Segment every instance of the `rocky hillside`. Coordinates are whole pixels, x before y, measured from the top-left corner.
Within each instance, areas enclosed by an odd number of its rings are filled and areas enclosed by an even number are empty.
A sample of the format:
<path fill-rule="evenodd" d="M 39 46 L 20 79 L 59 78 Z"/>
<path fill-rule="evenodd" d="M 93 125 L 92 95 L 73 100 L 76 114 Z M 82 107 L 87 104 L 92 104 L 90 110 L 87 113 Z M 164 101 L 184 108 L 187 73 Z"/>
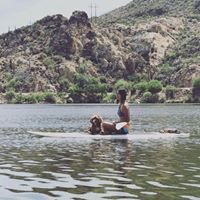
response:
<path fill-rule="evenodd" d="M 134 0 L 127 5 L 98 18 L 96 24 L 91 24 L 85 12 L 75 11 L 69 19 L 66 18 L 61 15 L 48 16 L 36 22 L 32 26 L 23 27 L 7 33 L 0 36 L 0 90 L 2 102 L 13 102 L 18 103 L 25 102 L 32 103 L 39 102 L 39 100 L 50 102 L 58 102 L 49 93 L 54 94 L 63 102 L 107 102 L 112 101 L 113 96 L 109 93 L 121 84 L 126 84 L 127 88 L 134 94 L 135 89 L 133 85 L 142 81 L 148 81 L 154 79 L 160 80 L 163 85 L 173 85 L 177 87 L 192 87 L 192 80 L 200 76 L 200 66 L 199 62 L 200 52 L 200 0 L 174 0 L 176 1 L 168 0 Z M 36 96 L 26 97 L 27 94 L 42 93 L 48 92 L 45 98 Z M 133 98 L 133 100 L 142 97 L 137 92 Z"/>
<path fill-rule="evenodd" d="M 157 66 L 155 78 L 159 78 L 164 84 L 172 84 L 181 87 L 191 87 L 193 78 L 200 76 L 200 64 L 199 60 L 200 54 L 200 0 L 133 0 L 125 6 L 115 10 L 102 16 L 98 20 L 98 24 L 104 27 L 114 24 L 125 24 L 133 28 L 134 30 L 144 24 L 150 28 L 145 30 L 146 39 L 152 35 L 157 39 L 157 42 L 151 43 L 154 47 L 156 43 L 164 48 L 157 49 L 162 58 L 155 63 Z M 168 44 L 166 49 L 167 42 Z M 141 37 L 140 33 L 139 37 Z"/>

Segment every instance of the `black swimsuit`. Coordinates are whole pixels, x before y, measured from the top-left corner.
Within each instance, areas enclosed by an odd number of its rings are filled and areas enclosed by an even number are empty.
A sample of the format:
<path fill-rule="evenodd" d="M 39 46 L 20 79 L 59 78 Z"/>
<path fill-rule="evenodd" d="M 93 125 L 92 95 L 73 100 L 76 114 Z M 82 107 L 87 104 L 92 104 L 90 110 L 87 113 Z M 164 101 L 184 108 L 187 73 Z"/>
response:
<path fill-rule="evenodd" d="M 120 134 L 128 134 L 129 132 L 129 130 L 127 126 L 123 127 L 120 129 Z M 120 107 L 121 109 L 121 105 L 119 105 L 117 114 L 118 114 L 119 117 L 123 117 L 125 114 L 121 111 Z"/>

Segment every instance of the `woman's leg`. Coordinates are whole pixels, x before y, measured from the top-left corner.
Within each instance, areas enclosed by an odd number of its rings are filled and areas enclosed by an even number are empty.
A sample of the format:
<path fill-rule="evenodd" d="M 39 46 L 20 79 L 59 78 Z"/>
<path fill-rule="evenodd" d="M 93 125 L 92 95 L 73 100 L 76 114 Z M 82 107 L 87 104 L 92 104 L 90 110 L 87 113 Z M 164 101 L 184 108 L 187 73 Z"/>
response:
<path fill-rule="evenodd" d="M 109 134 L 113 134 L 111 133 L 116 132 L 115 125 L 113 123 L 107 122 L 102 122 L 101 126 L 102 132 L 102 134 L 108 135 Z"/>

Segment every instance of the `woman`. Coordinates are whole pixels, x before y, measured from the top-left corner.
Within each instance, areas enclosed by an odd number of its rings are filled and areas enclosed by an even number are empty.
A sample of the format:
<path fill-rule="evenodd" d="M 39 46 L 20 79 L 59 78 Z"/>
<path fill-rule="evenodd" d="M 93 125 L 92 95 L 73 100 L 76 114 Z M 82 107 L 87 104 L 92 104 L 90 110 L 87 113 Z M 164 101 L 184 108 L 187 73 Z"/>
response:
<path fill-rule="evenodd" d="M 116 121 L 112 123 L 106 122 L 102 122 L 102 134 L 128 134 L 129 130 L 130 114 L 129 108 L 127 103 L 126 101 L 126 97 L 127 95 L 125 90 L 123 89 L 119 89 L 121 90 L 118 90 L 116 98 L 117 98 L 117 103 L 119 103 L 118 111 L 117 113 L 119 117 L 119 121 Z M 126 122 L 127 124 L 119 130 L 116 129 L 116 124 L 120 122 Z"/>

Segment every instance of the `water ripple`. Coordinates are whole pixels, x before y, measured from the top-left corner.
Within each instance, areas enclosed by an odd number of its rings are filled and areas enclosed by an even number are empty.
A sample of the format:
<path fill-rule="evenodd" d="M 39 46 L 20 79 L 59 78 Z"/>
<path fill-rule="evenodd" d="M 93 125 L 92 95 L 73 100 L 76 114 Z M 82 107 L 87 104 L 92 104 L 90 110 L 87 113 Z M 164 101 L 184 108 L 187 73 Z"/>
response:
<path fill-rule="evenodd" d="M 166 127 L 175 127 L 191 133 L 191 137 L 173 141 L 157 141 L 141 142 L 122 140 L 104 141 L 100 140 L 95 141 L 91 140 L 86 141 L 48 138 L 39 138 L 26 133 L 29 129 L 60 131 L 74 130 L 79 131 L 88 126 L 87 122 L 88 117 L 97 111 L 108 120 L 113 120 L 113 114 L 117 109 L 116 105 L 69 106 L 29 105 L 0 105 L 1 110 L 0 115 L 0 192 L 2 200 L 9 200 L 13 199 L 18 200 L 62 200 L 71 199 L 75 200 L 122 199 L 141 199 L 145 200 L 154 199 L 184 199 L 199 200 L 200 195 L 199 190 L 200 186 L 199 181 L 200 175 L 199 154 L 200 134 L 199 127 L 196 126 L 200 120 L 200 106 L 166 106 L 162 105 L 152 106 L 130 106 L 132 115 L 131 116 L 132 122 L 136 127 L 138 133 L 142 133 L 145 129 L 151 132 Z"/>
<path fill-rule="evenodd" d="M 161 188 L 165 188 L 178 189 L 182 189 L 183 190 L 187 188 L 181 187 L 173 186 L 161 184 L 161 183 L 153 181 L 147 181 L 147 183 L 149 183 L 151 185 Z"/>

